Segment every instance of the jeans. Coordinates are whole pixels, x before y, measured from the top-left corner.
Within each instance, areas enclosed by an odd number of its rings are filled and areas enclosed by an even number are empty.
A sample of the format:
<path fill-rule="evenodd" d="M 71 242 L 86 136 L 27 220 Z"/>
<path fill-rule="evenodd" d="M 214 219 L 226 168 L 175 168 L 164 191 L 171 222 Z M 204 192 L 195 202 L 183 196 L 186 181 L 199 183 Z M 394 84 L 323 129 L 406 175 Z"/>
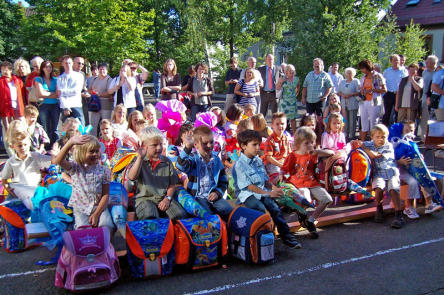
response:
<path fill-rule="evenodd" d="M 63 122 L 69 117 L 78 118 L 83 126 L 84 124 L 85 126 L 85 120 L 82 107 L 73 107 L 72 106 L 70 115 L 66 116 L 64 115 L 63 110 L 61 110 L 62 118 L 62 122 Z"/>
<path fill-rule="evenodd" d="M 267 209 L 277 227 L 279 233 L 281 237 L 287 236 L 290 232 L 289 227 L 280 209 L 272 198 L 268 196 L 264 196 L 259 200 L 254 196 L 249 196 L 244 203 L 246 207 L 263 212 L 265 213 Z"/>
<path fill-rule="evenodd" d="M 137 110 L 135 106 L 134 108 L 127 108 L 127 116 L 128 118 L 129 114 L 136 110 Z"/>
<path fill-rule="evenodd" d="M 191 116 L 193 123 L 196 119 L 196 115 L 201 112 L 207 112 L 210 108 L 210 106 L 208 104 L 204 105 L 196 105 L 196 104 L 191 106 Z"/>
<path fill-rule="evenodd" d="M 221 198 L 213 202 L 211 202 L 206 199 L 197 197 L 196 199 L 199 204 L 205 209 L 209 212 L 214 212 L 220 215 L 221 216 L 223 220 L 227 221 L 229 216 L 233 209 L 231 205 L 225 199 Z"/>
<path fill-rule="evenodd" d="M 44 129 L 47 133 L 49 137 L 51 145 L 58 140 L 57 128 L 60 114 L 60 108 L 58 104 L 42 104 L 39 108 L 39 115 L 41 122 L 42 125 Z"/>
<path fill-rule="evenodd" d="M 345 109 L 346 118 L 345 131 L 346 135 L 348 140 L 354 139 L 356 134 L 357 121 L 357 117 L 358 109 L 354 110 Z"/>
<path fill-rule="evenodd" d="M 159 99 L 160 95 L 160 91 L 161 87 L 160 89 L 160 84 L 157 85 L 156 83 L 154 86 L 154 97 L 157 99 Z"/>

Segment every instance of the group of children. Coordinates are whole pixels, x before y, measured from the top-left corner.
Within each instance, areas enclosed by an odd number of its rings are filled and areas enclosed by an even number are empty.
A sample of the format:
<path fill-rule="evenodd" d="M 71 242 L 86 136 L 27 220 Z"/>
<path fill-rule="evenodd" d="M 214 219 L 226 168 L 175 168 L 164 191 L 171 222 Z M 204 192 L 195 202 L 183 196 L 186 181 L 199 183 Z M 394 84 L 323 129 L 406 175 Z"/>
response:
<path fill-rule="evenodd" d="M 218 214 L 226 221 L 233 209 L 232 204 L 226 199 L 230 176 L 233 178 L 237 203 L 252 209 L 270 213 L 280 235 L 282 242 L 292 248 L 301 248 L 300 244 L 292 234 L 277 202 L 285 193 L 282 184 L 289 185 L 294 193 L 315 204 L 315 210 L 309 215 L 305 212 L 298 212 L 299 221 L 310 233 L 311 237 L 317 238 L 316 221 L 332 201 L 332 197 L 315 176 L 315 167 L 318 162 L 335 154 L 345 157 L 352 148 L 362 148 L 373 161 L 373 173 L 372 188 L 375 192 L 377 205 L 375 221 L 383 222 L 383 194 L 388 191 L 395 209 L 395 218 L 391 224 L 392 228 L 402 228 L 404 221 L 399 193 L 401 179 L 409 183 L 410 197 L 416 198 L 420 197 L 418 185 L 413 177 L 409 177 L 404 167 L 410 164 L 408 157 L 396 161 L 392 144 L 388 140 L 388 129 L 383 125 L 377 124 L 371 132 L 371 141 L 363 142 L 356 140 L 347 143 L 342 131 L 344 124 L 342 114 L 332 111 L 326 117 L 326 127 L 320 138 L 316 135 L 318 119 L 313 115 L 304 116 L 293 137 L 287 131 L 287 120 L 285 114 L 280 112 L 272 114 L 271 130 L 262 115 L 255 115 L 254 106 L 247 105 L 243 108 L 236 104 L 229 108 L 226 114 L 218 107 L 210 109 L 217 117 L 217 127 L 225 136 L 225 146 L 219 151 L 215 151 L 215 131 L 204 125 L 194 128 L 192 123 L 183 123 L 174 142 L 168 142 L 163 134 L 156 126 L 156 113 L 154 107 L 148 105 L 143 112 L 133 111 L 126 121 L 126 109 L 121 105 L 117 105 L 112 114 L 112 120 L 102 120 L 100 127 L 101 135 L 99 139 L 91 135 L 81 133 L 78 120 L 69 118 L 63 124 L 64 134 L 47 156 L 41 146 L 46 144 L 47 136 L 38 136 L 39 125 L 35 122 L 38 115 L 35 108 L 28 106 L 25 110 L 26 122 L 13 122 L 8 128 L 8 141 L 15 154 L 4 165 L 2 173 L 2 183 L 11 197 L 18 197 L 32 210 L 31 192 L 40 182 L 40 169 L 52 164 L 61 165 L 64 180 L 72 184 L 72 194 L 69 204 L 73 209 L 76 227 L 85 225 L 114 227 L 107 207 L 111 174 L 110 169 L 105 164 L 122 145 L 136 153 L 135 159 L 128 168 L 127 190 L 134 191 L 134 209 L 137 219 L 148 219 L 166 216 L 174 220 L 185 218 L 191 214 L 177 201 L 178 187 L 183 186 L 203 210 Z M 426 194 L 427 214 L 439 209 Z M 411 218 L 417 218 L 413 209 L 407 201 L 404 212 Z M 404 134 L 414 131 L 414 122 L 405 122 Z M 21 188 L 30 186 L 26 191 Z M 298 204 L 305 209 L 306 205 Z"/>

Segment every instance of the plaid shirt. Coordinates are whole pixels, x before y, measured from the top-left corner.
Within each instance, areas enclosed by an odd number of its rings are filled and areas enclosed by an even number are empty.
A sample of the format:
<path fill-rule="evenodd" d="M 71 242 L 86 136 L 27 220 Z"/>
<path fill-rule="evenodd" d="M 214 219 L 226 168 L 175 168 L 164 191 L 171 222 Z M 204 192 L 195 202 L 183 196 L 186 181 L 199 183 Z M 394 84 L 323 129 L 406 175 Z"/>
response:
<path fill-rule="evenodd" d="M 120 147 L 121 147 L 121 143 L 119 139 L 114 137 L 113 140 L 109 141 L 106 141 L 102 138 L 100 138 L 100 143 L 101 141 L 104 145 L 105 147 L 105 151 L 108 160 L 111 160 L 116 150 Z"/>
<path fill-rule="evenodd" d="M 31 151 L 38 151 L 40 147 L 41 144 L 46 144 L 50 143 L 49 137 L 48 136 L 44 129 L 39 123 L 35 123 L 34 131 L 33 129 L 32 131 L 32 127 L 28 127 L 28 133 L 30 137 L 31 141 Z"/>
<path fill-rule="evenodd" d="M 325 93 L 328 88 L 333 87 L 333 83 L 330 77 L 327 73 L 323 71 L 316 77 L 314 71 L 308 73 L 304 81 L 303 86 L 305 88 L 307 88 L 307 94 L 306 101 L 309 103 L 315 103 L 319 102 L 321 98 Z"/>
<path fill-rule="evenodd" d="M 287 157 L 290 151 L 290 146 L 289 141 L 286 135 L 282 134 L 280 138 L 273 132 L 271 136 L 268 137 L 264 145 L 264 163 L 265 165 L 269 163 L 268 160 L 269 157 L 273 157 L 278 161 Z"/>
<path fill-rule="evenodd" d="M 399 176 L 399 171 L 397 167 L 395 158 L 394 149 L 391 143 L 389 142 L 380 147 L 376 147 L 373 141 L 367 141 L 363 143 L 365 147 L 375 152 L 380 153 L 383 157 L 375 158 L 373 160 L 373 177 L 379 177 L 385 180 L 389 180 L 395 176 Z"/>

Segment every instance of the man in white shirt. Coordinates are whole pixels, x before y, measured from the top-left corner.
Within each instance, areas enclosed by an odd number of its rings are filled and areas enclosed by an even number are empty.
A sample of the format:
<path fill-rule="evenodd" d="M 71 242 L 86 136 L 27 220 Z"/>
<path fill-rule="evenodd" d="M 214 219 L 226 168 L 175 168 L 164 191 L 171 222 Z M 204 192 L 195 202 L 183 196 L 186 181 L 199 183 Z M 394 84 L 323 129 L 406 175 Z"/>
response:
<path fill-rule="evenodd" d="M 84 86 L 85 81 L 84 76 L 80 73 L 73 70 L 73 59 L 67 55 L 62 58 L 62 65 L 64 68 L 64 73 L 60 75 L 57 81 L 57 94 L 59 95 L 60 103 L 60 107 L 62 110 L 62 123 L 67 119 L 65 118 L 71 117 L 78 118 L 82 124 L 85 124 L 84 116 L 82 108 L 82 98 L 81 94 Z"/>
<path fill-rule="evenodd" d="M 88 102 L 91 95 L 89 93 L 87 89 L 87 79 L 85 74 L 82 70 L 85 64 L 84 58 L 79 56 L 78 56 L 74 58 L 73 63 L 73 71 L 78 72 L 83 75 L 84 79 L 83 89 L 81 94 L 82 98 L 82 107 L 83 113 L 85 120 L 85 125 L 88 125 L 89 123 L 88 106 Z"/>
<path fill-rule="evenodd" d="M 343 75 L 339 73 L 339 65 L 337 62 L 333 62 L 335 63 L 332 63 L 330 70 L 328 73 L 333 83 L 333 87 L 331 91 L 331 93 L 337 93 L 338 91 L 338 87 L 340 82 L 344 79 Z"/>

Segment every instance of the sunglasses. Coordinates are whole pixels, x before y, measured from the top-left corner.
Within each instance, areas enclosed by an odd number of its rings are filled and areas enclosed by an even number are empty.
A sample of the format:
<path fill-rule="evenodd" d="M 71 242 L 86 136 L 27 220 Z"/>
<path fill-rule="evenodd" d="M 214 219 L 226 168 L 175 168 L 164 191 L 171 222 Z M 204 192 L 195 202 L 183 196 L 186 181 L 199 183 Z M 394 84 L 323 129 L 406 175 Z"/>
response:
<path fill-rule="evenodd" d="M 85 64 L 81 62 L 77 62 L 77 64 L 83 65 Z"/>
<path fill-rule="evenodd" d="M 131 70 L 137 70 L 137 67 L 131 67 Z"/>

